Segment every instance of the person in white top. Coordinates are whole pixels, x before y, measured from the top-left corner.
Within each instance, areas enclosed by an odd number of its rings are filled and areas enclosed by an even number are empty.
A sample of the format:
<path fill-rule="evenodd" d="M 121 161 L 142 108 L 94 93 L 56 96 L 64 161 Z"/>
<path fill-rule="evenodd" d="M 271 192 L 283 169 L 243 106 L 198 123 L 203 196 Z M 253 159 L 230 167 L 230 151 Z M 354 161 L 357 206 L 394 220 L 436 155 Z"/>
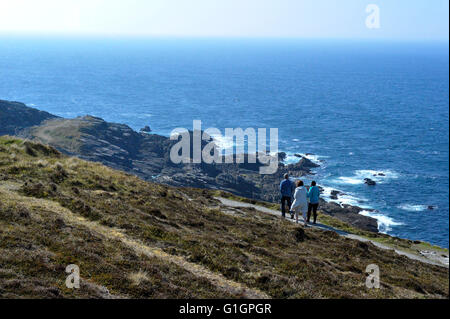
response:
<path fill-rule="evenodd" d="M 295 212 L 296 217 L 296 223 L 298 223 L 298 218 L 299 213 L 302 213 L 304 221 L 305 226 L 307 226 L 307 216 L 306 216 L 308 208 L 307 193 L 307 191 L 304 185 L 303 181 L 299 180 L 296 183 L 296 187 L 294 195 L 294 201 L 291 207 L 291 216 L 292 220 Z"/>

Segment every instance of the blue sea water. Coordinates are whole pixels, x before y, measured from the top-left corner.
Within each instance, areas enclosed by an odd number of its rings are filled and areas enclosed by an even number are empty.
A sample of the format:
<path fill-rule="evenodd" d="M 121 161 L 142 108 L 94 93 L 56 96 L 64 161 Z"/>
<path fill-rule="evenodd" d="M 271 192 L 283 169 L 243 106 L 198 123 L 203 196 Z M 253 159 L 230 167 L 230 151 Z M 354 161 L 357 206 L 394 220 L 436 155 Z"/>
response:
<path fill-rule="evenodd" d="M 423 240 L 445 247 L 449 246 L 449 67 L 448 43 L 409 43 L 349 41 L 226 39 L 128 39 L 4 37 L 0 38 L 0 99 L 22 101 L 28 105 L 65 117 L 72 117 L 88 114 L 101 117 L 108 121 L 125 123 L 137 130 L 149 124 L 154 132 L 167 135 L 176 127 L 192 128 L 192 120 L 201 119 L 205 127 L 216 127 L 222 130 L 227 127 L 279 127 L 280 149 L 289 154 L 288 161 L 292 161 L 294 153 L 314 153 L 309 157 L 321 164 L 314 177 L 326 190 L 337 189 L 345 193 L 338 201 L 378 210 L 364 213 L 377 217 L 381 231 L 400 237 Z M 378 181 L 377 187 L 369 187 L 362 182 L 366 176 Z M 428 210 L 430 204 L 436 209 Z"/>

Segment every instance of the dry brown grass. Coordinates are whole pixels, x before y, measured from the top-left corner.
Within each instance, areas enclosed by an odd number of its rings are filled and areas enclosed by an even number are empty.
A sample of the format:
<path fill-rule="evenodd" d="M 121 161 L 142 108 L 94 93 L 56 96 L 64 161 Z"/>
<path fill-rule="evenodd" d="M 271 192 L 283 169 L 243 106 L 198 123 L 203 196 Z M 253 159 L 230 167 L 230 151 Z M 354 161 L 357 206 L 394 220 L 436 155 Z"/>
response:
<path fill-rule="evenodd" d="M 149 282 L 150 280 L 147 273 L 141 270 L 137 271 L 139 272 L 134 272 L 129 274 L 129 279 L 131 280 L 132 284 L 136 286 L 140 286 L 142 283 Z"/>
<path fill-rule="evenodd" d="M 448 298 L 448 269 L 420 263 L 373 246 L 341 237 L 334 233 L 308 229 L 304 230 L 293 224 L 251 209 L 236 209 L 232 214 L 222 211 L 212 192 L 206 190 L 178 189 L 145 182 L 134 176 L 109 169 L 102 165 L 67 157 L 37 144 L 24 145 L 23 141 L 0 137 L 0 265 L 0 296 L 8 297 L 105 297 L 99 289 L 89 288 L 74 292 L 64 288 L 64 267 L 70 263 L 78 264 L 86 281 L 97 287 L 106 287 L 112 296 L 123 297 L 154 298 L 161 297 L 188 298 L 240 297 L 254 293 L 279 298 Z M 370 290 L 365 287 L 365 267 L 373 262 L 380 266 L 382 289 Z M 13 151 L 16 155 L 14 160 L 10 156 Z"/>

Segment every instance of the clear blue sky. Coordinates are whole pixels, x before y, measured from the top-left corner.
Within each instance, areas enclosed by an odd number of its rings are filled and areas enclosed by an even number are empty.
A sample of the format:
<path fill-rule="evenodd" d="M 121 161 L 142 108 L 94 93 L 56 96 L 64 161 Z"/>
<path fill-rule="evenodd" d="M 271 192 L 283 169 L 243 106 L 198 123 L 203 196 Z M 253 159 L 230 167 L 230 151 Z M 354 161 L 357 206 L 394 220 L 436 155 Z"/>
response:
<path fill-rule="evenodd" d="M 202 37 L 206 36 L 247 37 L 295 37 L 318 38 L 380 38 L 410 40 L 420 40 L 427 39 L 448 41 L 449 11 L 449 0 L 0 0 L 0 33 L 54 33 L 126 35 L 175 36 Z M 369 3 L 379 5 L 381 27 L 377 29 L 368 29 L 364 23 L 368 14 L 364 11 Z"/>

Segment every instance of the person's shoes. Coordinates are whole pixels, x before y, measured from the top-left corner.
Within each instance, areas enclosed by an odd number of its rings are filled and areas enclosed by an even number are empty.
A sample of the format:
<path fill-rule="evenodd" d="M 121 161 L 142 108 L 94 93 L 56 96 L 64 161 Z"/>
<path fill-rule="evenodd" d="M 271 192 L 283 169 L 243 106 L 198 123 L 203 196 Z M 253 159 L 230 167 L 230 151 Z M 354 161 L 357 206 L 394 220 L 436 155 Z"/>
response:
<path fill-rule="evenodd" d="M 291 219 L 294 219 L 294 215 L 295 214 L 291 213 Z"/>

